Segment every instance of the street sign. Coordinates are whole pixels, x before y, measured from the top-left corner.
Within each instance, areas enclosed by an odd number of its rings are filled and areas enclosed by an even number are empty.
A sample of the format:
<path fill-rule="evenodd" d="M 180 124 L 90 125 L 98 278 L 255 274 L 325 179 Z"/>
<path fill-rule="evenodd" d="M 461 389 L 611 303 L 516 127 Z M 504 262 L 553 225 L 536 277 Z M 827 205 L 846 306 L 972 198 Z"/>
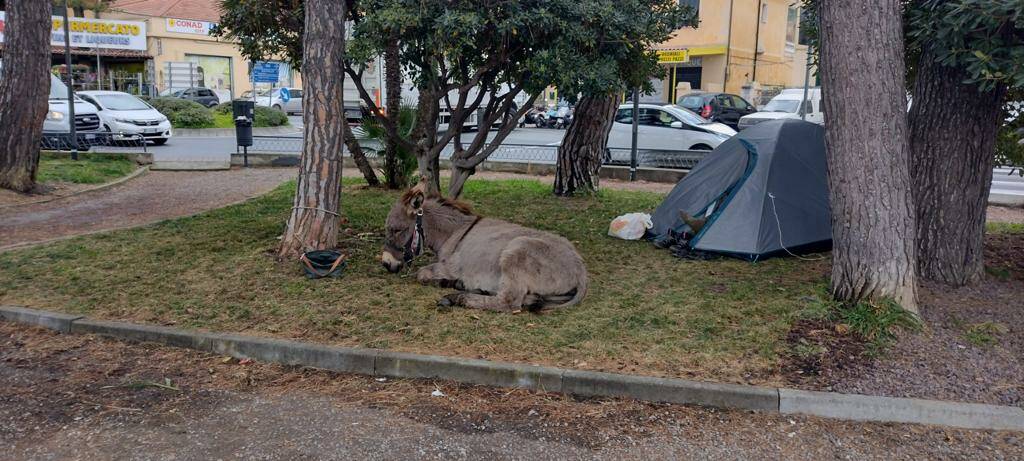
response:
<path fill-rule="evenodd" d="M 252 75 L 252 79 L 253 83 L 276 83 L 279 81 L 280 67 L 280 63 L 274 62 L 257 62 L 253 64 Z"/>
<path fill-rule="evenodd" d="M 668 64 L 685 63 L 689 62 L 689 50 L 656 50 L 659 59 L 659 63 L 664 64 Z"/>
<path fill-rule="evenodd" d="M 279 97 L 283 103 L 286 103 L 290 101 L 290 92 L 288 88 L 280 88 L 279 93 Z"/>

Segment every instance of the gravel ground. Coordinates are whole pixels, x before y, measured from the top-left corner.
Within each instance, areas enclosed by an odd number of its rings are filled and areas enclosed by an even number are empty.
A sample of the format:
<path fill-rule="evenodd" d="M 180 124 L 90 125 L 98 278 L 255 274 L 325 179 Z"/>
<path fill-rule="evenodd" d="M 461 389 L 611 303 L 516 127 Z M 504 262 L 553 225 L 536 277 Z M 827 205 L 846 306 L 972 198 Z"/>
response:
<path fill-rule="evenodd" d="M 96 184 L 80 184 L 60 182 L 54 183 L 46 183 L 38 187 L 39 191 L 34 193 L 24 194 L 4 189 L 0 189 L 0 209 L 15 206 L 64 197 L 71 195 L 96 187 Z"/>
<path fill-rule="evenodd" d="M 858 423 L 608 399 L 580 401 L 558 395 L 461 385 L 440 381 L 385 380 L 238 361 L 161 346 L 125 343 L 86 336 L 71 336 L 0 322 L 0 446 L 8 459 L 588 459 L 987 459 L 1004 460 L 1024 458 L 1024 433 L 973 431 L 913 425 Z"/>
<path fill-rule="evenodd" d="M 825 360 L 827 364 L 815 380 L 796 379 L 792 384 L 807 388 L 831 390 L 847 393 L 923 398 L 1010 405 L 1024 407 L 1024 283 L 1024 235 L 990 235 L 986 241 L 986 265 L 990 268 L 1004 268 L 1000 275 L 989 275 L 977 286 L 954 289 L 926 283 L 920 290 L 924 328 L 921 333 L 902 333 L 898 342 L 881 357 L 860 360 L 839 344 L 832 345 L 830 353 L 843 355 Z"/>
<path fill-rule="evenodd" d="M 994 222 L 1024 223 L 1024 208 L 1017 208 L 997 206 L 990 206 L 987 211 L 987 221 Z"/>
<path fill-rule="evenodd" d="M 196 172 L 151 172 L 121 185 L 112 188 L 40 204 L 34 204 L 0 209 L 0 247 L 22 244 L 112 229 L 137 226 L 171 218 L 188 215 L 223 206 L 264 193 L 278 186 L 281 182 L 296 178 L 296 169 L 235 169 L 224 171 Z"/>

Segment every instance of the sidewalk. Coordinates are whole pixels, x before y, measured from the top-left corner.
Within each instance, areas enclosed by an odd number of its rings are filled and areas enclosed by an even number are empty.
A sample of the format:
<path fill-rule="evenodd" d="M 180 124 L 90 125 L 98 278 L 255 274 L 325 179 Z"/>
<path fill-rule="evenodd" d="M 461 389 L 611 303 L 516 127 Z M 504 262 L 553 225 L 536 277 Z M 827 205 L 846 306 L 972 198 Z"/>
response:
<path fill-rule="evenodd" d="M 0 321 L 0 431 L 0 442 L 15 459 L 525 459 L 1019 459 L 1024 453 L 1019 433 L 974 431 L 911 425 L 843 422 L 817 418 L 643 403 L 616 399 L 575 400 L 551 394 L 461 385 L 445 381 L 384 380 L 257 363 L 241 363 L 212 355 L 147 344 L 130 344 L 88 336 L 56 334 Z"/>
<path fill-rule="evenodd" d="M 295 178 L 296 169 L 239 169 L 205 172 L 151 172 L 116 187 L 39 204 L 0 209 L 0 248 L 113 229 L 137 226 L 172 218 L 189 215 L 224 206 L 268 192 L 283 182 Z"/>

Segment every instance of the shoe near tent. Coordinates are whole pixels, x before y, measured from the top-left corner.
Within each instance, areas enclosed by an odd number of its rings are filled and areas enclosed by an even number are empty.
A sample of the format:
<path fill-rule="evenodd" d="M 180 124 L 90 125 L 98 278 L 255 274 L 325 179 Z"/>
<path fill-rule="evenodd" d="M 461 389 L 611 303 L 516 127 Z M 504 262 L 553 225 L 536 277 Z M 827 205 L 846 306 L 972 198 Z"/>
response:
<path fill-rule="evenodd" d="M 671 239 L 670 231 L 677 235 L 692 231 L 680 216 L 680 210 L 698 219 L 706 218 L 705 226 L 688 241 L 690 249 L 724 254 L 754 261 L 782 254 L 826 250 L 831 246 L 831 224 L 824 131 L 820 125 L 799 120 L 788 119 L 764 122 L 747 129 L 720 145 L 683 178 L 654 213 L 652 233 L 655 240 Z"/>

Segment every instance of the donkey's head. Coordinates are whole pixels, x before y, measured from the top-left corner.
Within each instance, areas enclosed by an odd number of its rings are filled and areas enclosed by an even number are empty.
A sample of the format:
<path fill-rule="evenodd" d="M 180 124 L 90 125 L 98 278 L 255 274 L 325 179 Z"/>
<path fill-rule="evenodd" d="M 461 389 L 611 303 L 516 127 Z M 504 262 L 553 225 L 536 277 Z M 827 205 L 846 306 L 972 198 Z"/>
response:
<path fill-rule="evenodd" d="M 396 273 L 401 270 L 403 266 L 417 256 L 422 253 L 425 245 L 423 227 L 423 205 L 427 198 L 425 185 L 421 183 L 405 193 L 394 205 L 388 215 L 385 226 L 386 230 L 384 248 L 381 259 L 383 265 L 390 273 Z"/>

